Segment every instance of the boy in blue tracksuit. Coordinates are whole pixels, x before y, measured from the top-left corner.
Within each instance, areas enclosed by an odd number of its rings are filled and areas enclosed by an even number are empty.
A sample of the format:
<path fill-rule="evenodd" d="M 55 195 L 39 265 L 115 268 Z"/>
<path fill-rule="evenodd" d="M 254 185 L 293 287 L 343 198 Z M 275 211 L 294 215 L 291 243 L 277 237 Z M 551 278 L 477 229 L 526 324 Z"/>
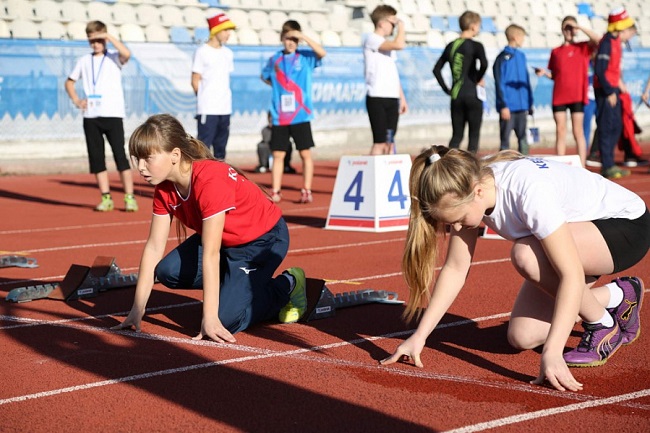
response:
<path fill-rule="evenodd" d="M 529 154 L 526 132 L 528 114 L 533 115 L 533 96 L 528 73 L 526 56 L 519 48 L 523 43 L 526 34 L 524 29 L 518 25 L 512 24 L 506 28 L 505 33 L 508 44 L 497 57 L 493 66 L 493 73 L 495 81 L 496 95 L 496 107 L 500 114 L 500 150 L 509 149 L 509 140 L 511 132 L 514 129 L 518 142 L 518 150 L 523 154 Z"/>

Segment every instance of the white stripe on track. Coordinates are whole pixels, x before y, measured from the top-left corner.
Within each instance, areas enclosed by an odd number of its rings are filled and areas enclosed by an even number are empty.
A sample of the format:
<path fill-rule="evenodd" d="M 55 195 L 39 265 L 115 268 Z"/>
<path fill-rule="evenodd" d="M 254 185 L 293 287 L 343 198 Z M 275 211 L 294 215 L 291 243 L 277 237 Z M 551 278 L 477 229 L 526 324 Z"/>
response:
<path fill-rule="evenodd" d="M 101 228 L 106 228 L 118 226 L 119 227 L 130 225 L 148 224 L 151 220 L 144 220 L 140 221 L 135 221 L 121 222 L 109 223 L 95 224 L 79 225 L 65 226 L 45 228 L 27 229 L 4 230 L 0 231 L 0 235 L 25 234 L 72 230 L 83 230 Z"/>
<path fill-rule="evenodd" d="M 559 407 L 521 414 L 463 427 L 447 431 L 444 433 L 471 433 L 518 423 L 569 412 L 607 405 L 616 404 L 626 401 L 645 397 L 650 395 L 650 388 L 638 391 L 620 395 L 577 403 Z"/>

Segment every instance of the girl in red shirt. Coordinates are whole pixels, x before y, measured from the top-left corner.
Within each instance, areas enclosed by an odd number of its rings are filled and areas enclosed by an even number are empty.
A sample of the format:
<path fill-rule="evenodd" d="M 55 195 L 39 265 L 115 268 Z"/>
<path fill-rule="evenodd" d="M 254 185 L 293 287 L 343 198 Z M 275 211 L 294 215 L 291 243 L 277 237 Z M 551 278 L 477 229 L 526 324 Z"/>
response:
<path fill-rule="evenodd" d="M 203 288 L 203 317 L 200 332 L 193 339 L 208 337 L 219 342 L 235 342 L 233 335 L 255 323 L 268 320 L 276 316 L 284 323 L 296 322 L 306 310 L 305 277 L 303 269 L 292 267 L 274 279 L 274 273 L 287 254 L 289 242 L 288 229 L 279 209 L 259 187 L 230 165 L 215 159 L 203 143 L 187 134 L 178 120 L 169 115 L 153 115 L 135 130 L 129 141 L 129 151 L 142 177 L 155 187 L 151 228 L 141 259 L 134 302 L 128 318 L 115 329 L 134 327 L 138 332 L 155 279 L 169 288 Z M 186 227 L 195 232 L 163 258 L 173 217 L 178 220 L 177 229 L 180 238 Z"/>
<path fill-rule="evenodd" d="M 592 54 L 595 50 L 600 39 L 599 35 L 589 29 L 579 26 L 575 17 L 567 16 L 562 21 L 562 33 L 564 40 L 562 45 L 552 50 L 547 71 L 541 68 L 537 68 L 535 73 L 539 76 L 544 75 L 554 81 L 552 104 L 553 113 L 556 126 L 556 153 L 563 156 L 566 152 L 567 108 L 571 113 L 571 118 L 573 135 L 576 142 L 577 152 L 584 168 L 586 161 L 586 154 L 587 148 L 583 125 L 584 113 L 584 108 L 588 103 L 588 74 L 589 62 Z M 575 41 L 578 31 L 585 33 L 590 41 L 580 42 Z"/>

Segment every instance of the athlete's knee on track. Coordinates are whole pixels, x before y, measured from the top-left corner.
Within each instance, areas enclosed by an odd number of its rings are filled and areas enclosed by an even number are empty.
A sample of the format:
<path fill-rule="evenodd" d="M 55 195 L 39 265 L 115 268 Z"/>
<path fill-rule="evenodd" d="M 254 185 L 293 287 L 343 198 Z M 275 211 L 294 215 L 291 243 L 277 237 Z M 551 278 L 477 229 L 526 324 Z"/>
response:
<path fill-rule="evenodd" d="M 507 339 L 509 344 L 514 348 L 518 350 L 526 350 L 533 349 L 544 343 L 532 332 L 519 326 L 512 326 L 512 323 L 508 328 L 507 335 Z"/>

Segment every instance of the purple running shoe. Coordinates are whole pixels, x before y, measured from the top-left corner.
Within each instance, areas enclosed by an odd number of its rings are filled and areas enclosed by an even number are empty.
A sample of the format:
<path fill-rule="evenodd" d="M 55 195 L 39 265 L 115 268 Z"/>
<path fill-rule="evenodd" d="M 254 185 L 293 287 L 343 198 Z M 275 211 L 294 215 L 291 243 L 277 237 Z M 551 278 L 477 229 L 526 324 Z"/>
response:
<path fill-rule="evenodd" d="M 608 309 L 620 327 L 622 335 L 622 344 L 626 345 L 630 344 L 638 338 L 641 330 L 640 325 L 640 311 L 644 295 L 644 285 L 641 279 L 634 277 L 624 277 L 618 278 L 613 281 L 623 290 L 624 296 L 620 305 L 614 308 Z"/>
<path fill-rule="evenodd" d="M 580 342 L 576 348 L 564 354 L 564 359 L 569 367 L 592 367 L 605 364 L 610 357 L 619 349 L 622 343 L 622 335 L 619 327 L 616 322 L 613 327 L 608 328 L 601 324 L 597 324 L 583 323 L 584 332 Z"/>

